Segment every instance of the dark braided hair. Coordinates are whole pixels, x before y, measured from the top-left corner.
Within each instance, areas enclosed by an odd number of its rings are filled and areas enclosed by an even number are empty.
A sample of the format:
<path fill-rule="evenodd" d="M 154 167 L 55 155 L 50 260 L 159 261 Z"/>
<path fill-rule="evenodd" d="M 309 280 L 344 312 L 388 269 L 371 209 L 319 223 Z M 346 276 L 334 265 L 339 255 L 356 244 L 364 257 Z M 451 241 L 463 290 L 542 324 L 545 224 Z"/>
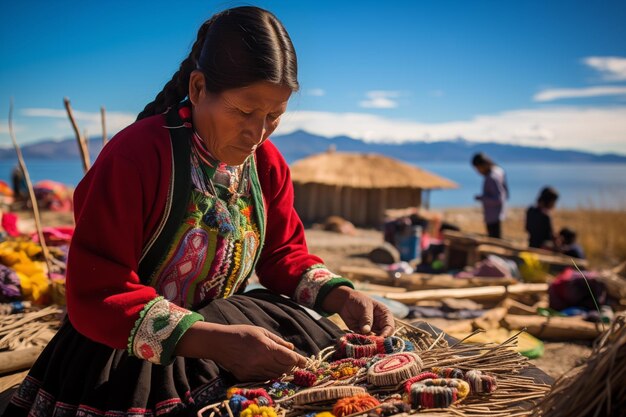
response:
<path fill-rule="evenodd" d="M 242 87 L 261 81 L 268 81 L 275 84 L 287 86 L 293 91 L 300 89 L 297 79 L 297 60 L 294 48 L 290 38 L 280 21 L 270 12 L 257 7 L 245 6 L 222 11 L 203 23 L 198 32 L 197 38 L 188 57 L 181 63 L 179 69 L 152 102 L 148 104 L 138 116 L 137 120 L 164 112 L 170 107 L 179 103 L 187 97 L 191 72 L 197 69 L 204 74 L 207 90 L 213 93 L 218 93 L 230 89 Z"/>

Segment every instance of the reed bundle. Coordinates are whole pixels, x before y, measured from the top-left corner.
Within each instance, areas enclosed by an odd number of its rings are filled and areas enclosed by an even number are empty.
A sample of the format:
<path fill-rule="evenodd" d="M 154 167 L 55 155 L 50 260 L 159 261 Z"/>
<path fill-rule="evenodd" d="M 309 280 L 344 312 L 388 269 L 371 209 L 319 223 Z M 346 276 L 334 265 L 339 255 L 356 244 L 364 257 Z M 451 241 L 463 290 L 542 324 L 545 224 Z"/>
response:
<path fill-rule="evenodd" d="M 544 417 L 569 416 L 569 417 L 614 416 L 623 415 L 626 401 L 626 313 L 621 313 L 616 316 L 612 325 L 599 339 L 589 359 L 583 364 L 571 370 L 556 381 L 551 391 L 535 409 L 533 416 Z"/>
<path fill-rule="evenodd" d="M 0 327 L 0 349 L 17 350 L 29 347 L 38 346 L 43 347 L 51 340 L 59 326 L 60 322 L 60 317 L 63 311 L 59 306 L 50 306 L 39 310 L 27 312 L 3 315 Z"/>

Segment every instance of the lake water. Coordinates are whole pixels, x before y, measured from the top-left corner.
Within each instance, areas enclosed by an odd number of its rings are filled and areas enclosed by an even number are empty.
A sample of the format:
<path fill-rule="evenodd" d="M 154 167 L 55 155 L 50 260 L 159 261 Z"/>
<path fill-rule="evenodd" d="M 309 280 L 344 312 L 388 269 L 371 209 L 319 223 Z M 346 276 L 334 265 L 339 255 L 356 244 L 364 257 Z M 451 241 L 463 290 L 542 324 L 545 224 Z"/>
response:
<path fill-rule="evenodd" d="M 504 164 L 507 173 L 511 195 L 509 202 L 511 206 L 525 207 L 533 203 L 540 189 L 547 184 L 555 187 L 560 193 L 559 207 L 575 208 L 580 206 L 600 208 L 609 208 L 626 210 L 626 164 L 545 164 Z M 481 191 L 482 179 L 467 163 L 442 162 L 430 163 L 419 162 L 418 166 L 454 181 L 461 186 L 457 190 L 436 190 L 431 192 L 430 202 L 432 208 L 462 207 L 479 204 L 474 201 L 474 196 Z M 50 179 L 75 186 L 83 176 L 81 163 L 77 160 L 65 161 L 35 160 L 26 160 L 31 177 L 35 181 Z M 15 161 L 0 161 L 0 179 L 9 182 L 11 169 L 15 166 Z"/>

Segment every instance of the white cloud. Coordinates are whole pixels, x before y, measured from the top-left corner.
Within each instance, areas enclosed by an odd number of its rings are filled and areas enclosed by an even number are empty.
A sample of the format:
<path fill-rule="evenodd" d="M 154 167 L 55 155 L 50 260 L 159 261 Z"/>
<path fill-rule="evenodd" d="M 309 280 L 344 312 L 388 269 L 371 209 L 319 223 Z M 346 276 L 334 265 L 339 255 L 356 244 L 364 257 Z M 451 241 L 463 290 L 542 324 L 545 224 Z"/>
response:
<path fill-rule="evenodd" d="M 397 101 L 391 99 L 399 97 L 399 92 L 395 91 L 387 91 L 377 90 L 375 91 L 370 91 L 365 94 L 369 98 L 358 103 L 360 107 L 369 108 L 396 108 L 398 105 Z"/>
<path fill-rule="evenodd" d="M 364 113 L 339 113 L 304 111 L 297 111 L 286 114 L 283 118 L 277 134 L 285 134 L 300 129 L 316 134 L 328 137 L 343 135 L 371 142 L 399 143 L 409 141 L 436 141 L 463 138 L 471 141 L 484 142 L 514 143 L 523 145 L 584 150 L 594 152 L 617 152 L 626 154 L 626 106 L 607 108 L 583 107 L 560 107 L 545 109 L 523 109 L 484 115 L 478 115 L 469 120 L 459 120 L 440 123 L 427 123 L 383 117 Z"/>
<path fill-rule="evenodd" d="M 81 131 L 87 130 L 90 135 L 101 132 L 101 117 L 100 112 L 88 112 L 73 110 L 74 116 Z M 119 112 L 112 112 L 106 111 L 106 122 L 107 134 L 111 136 L 135 121 L 136 117 L 135 114 Z M 65 127 L 70 128 L 70 123 L 66 111 L 60 109 L 38 108 L 28 108 L 20 110 L 22 115 L 28 117 L 38 117 L 60 119 L 65 119 L 67 123 L 57 123 L 57 127 L 61 128 Z"/>
<path fill-rule="evenodd" d="M 8 123 L 4 122 L 0 123 L 0 134 L 9 136 L 9 130 Z M 15 133 L 17 133 L 23 130 L 23 126 L 20 125 L 13 122 L 13 129 Z"/>
<path fill-rule="evenodd" d="M 603 96 L 622 95 L 626 95 L 626 86 L 598 86 L 594 87 L 561 89 L 547 89 L 539 92 L 533 97 L 533 101 L 544 102 L 562 99 L 575 98 L 583 98 Z"/>
<path fill-rule="evenodd" d="M 583 59 L 583 63 L 584 63 L 594 69 L 598 70 L 606 81 L 619 81 L 626 80 L 626 58 L 620 57 L 588 57 Z"/>
<path fill-rule="evenodd" d="M 306 94 L 310 95 L 311 96 L 316 96 L 318 97 L 323 96 L 327 93 L 326 92 L 324 89 L 318 88 L 315 88 L 307 90 Z"/>

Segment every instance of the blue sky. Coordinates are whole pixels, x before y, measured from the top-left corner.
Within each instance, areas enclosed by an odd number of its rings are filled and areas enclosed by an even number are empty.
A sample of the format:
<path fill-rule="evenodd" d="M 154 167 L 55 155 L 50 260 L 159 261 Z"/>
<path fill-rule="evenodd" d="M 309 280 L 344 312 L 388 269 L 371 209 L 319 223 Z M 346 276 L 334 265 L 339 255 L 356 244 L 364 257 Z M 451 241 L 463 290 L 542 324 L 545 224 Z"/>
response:
<path fill-rule="evenodd" d="M 274 12 L 289 31 L 299 56 L 301 92 L 294 96 L 278 133 L 302 129 L 326 136 L 343 134 L 370 141 L 440 140 L 461 137 L 475 141 L 491 141 L 626 154 L 626 3 L 622 1 L 589 2 L 585 1 L 328 1 L 155 1 L 100 2 L 86 0 L 1 2 L 0 7 L 0 145 L 9 144 L 6 119 L 10 96 L 15 100 L 15 123 L 20 143 L 46 138 L 72 137 L 72 131 L 63 110 L 63 97 L 70 97 L 81 126 L 92 135 L 100 135 L 99 107 L 106 106 L 110 133 L 123 128 L 157 94 L 188 52 L 200 24 L 212 14 L 225 8 L 246 4 L 260 5 Z"/>

